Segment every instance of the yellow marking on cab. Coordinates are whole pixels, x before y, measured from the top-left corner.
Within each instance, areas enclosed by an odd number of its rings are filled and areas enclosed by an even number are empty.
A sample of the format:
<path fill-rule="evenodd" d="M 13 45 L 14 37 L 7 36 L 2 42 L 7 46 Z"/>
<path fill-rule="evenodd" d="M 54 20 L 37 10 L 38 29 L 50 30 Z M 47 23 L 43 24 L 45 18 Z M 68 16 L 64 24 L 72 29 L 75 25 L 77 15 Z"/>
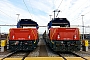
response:
<path fill-rule="evenodd" d="M 51 41 L 56 31 L 56 28 L 51 36 Z"/>
<path fill-rule="evenodd" d="M 33 43 L 36 43 L 36 39 L 37 39 L 35 34 L 33 30 L 31 29 L 33 34 L 35 38 L 35 42 Z"/>

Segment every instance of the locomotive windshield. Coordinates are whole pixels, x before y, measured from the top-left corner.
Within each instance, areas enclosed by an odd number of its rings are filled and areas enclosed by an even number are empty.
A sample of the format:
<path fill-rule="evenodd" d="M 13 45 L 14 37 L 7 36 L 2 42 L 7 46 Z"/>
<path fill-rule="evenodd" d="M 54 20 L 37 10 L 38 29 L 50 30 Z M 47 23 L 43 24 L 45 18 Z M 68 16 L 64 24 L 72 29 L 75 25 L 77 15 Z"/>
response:
<path fill-rule="evenodd" d="M 37 28 L 34 26 L 23 26 L 23 28 Z"/>
<path fill-rule="evenodd" d="M 48 23 L 48 28 L 50 28 L 54 26 L 65 27 L 70 27 L 70 22 L 65 18 L 55 18 Z"/>
<path fill-rule="evenodd" d="M 30 19 L 22 19 L 20 20 L 19 20 L 17 24 L 17 28 L 22 28 L 26 26 L 29 27 L 36 27 L 38 30 L 38 26 L 37 22 L 34 21 Z"/>
<path fill-rule="evenodd" d="M 52 22 L 52 26 L 56 26 L 63 27 L 69 27 L 68 23 L 55 23 L 57 24 L 53 23 Z"/>

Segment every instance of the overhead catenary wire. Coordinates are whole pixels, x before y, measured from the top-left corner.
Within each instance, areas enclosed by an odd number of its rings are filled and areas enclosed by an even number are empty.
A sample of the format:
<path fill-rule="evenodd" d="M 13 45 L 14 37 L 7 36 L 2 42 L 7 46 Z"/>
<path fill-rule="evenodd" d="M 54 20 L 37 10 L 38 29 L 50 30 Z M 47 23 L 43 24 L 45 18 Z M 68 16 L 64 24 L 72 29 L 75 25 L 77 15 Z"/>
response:
<path fill-rule="evenodd" d="M 1 10 L 0 11 L 10 18 L 13 19 L 15 19 Z M 0 20 L 0 22 L 6 23 L 10 23 L 11 22 L 7 22 Z"/>
<path fill-rule="evenodd" d="M 63 1 L 64 0 L 62 0 L 59 5 L 57 9 L 59 9 L 59 8 L 61 5 Z"/>
<path fill-rule="evenodd" d="M 32 12 L 34 12 L 34 10 L 32 6 L 31 1 L 29 0 Z M 35 20 L 37 19 L 35 18 L 34 18 Z M 34 17 L 35 17 L 35 16 L 34 15 Z"/>
<path fill-rule="evenodd" d="M 90 11 L 84 14 L 85 15 L 87 14 L 90 13 Z"/>
<path fill-rule="evenodd" d="M 1 10 L 0 11 L 12 19 L 15 19 Z"/>
<path fill-rule="evenodd" d="M 82 15 L 86 15 L 90 13 L 90 11 L 84 14 Z M 74 21 L 77 19 L 79 19 L 81 15 L 80 16 L 74 19 Z"/>
<path fill-rule="evenodd" d="M 33 7 L 32 9 L 31 1 L 29 0 L 32 12 L 33 12 Z"/>
<path fill-rule="evenodd" d="M 11 18 L 7 20 L 10 20 L 11 22 L 7 21 L 9 22 L 5 21 L 8 19 L 4 19 L 3 21 L 3 17 L 1 21 L 0 19 L 0 22 L 3 22 L 0 24 L 12 24 L 10 23 L 14 20 L 17 20 L 14 18 L 15 17 L 10 14 L 11 12 L 15 13 L 17 11 L 15 10 L 14 10 L 12 6 L 10 5 L 12 4 L 10 4 L 4 0 L 2 1 L 4 1 L 4 5 L 6 5 L 6 7 L 10 8 L 7 10 L 0 9 L 0 12 L 4 14 L 5 18 L 6 18 L 7 15 L 7 18 Z M 9 12 L 10 11 L 10 13 L 6 13 Z"/>
<path fill-rule="evenodd" d="M 18 12 L 14 9 L 13 8 L 13 7 L 4 0 L 2 1 L 4 1 L 6 6 L 10 8 L 10 11 L 14 11 L 12 12 L 14 13 Z M 15 18 L 14 19 L 15 21 Z M 7 23 L 7 22 L 6 21 L 6 23 Z M 10 22 L 9 21 L 9 23 L 10 23 Z"/>
<path fill-rule="evenodd" d="M 59 9 L 59 8 L 61 5 L 63 1 L 64 0 L 60 1 L 59 7 L 58 5 L 57 9 L 55 7 L 55 2 L 58 0 L 53 0 L 52 3 L 53 4 L 52 8 L 54 11 L 53 10 L 54 14 L 56 11 L 58 12 L 56 18 L 58 16 L 59 12 L 56 10 L 60 10 Z M 54 15 L 54 17 L 55 17 L 55 16 Z"/>
<path fill-rule="evenodd" d="M 87 1 L 83 2 L 85 3 L 81 3 L 83 4 L 81 5 L 76 9 L 72 12 L 75 12 L 83 6 Z M 69 16 L 71 16 L 73 14 L 71 13 Z"/>
<path fill-rule="evenodd" d="M 56 16 L 57 17 L 60 11 L 59 8 L 61 5 L 63 1 L 64 0 L 62 0 L 59 5 L 57 9 L 55 9 L 59 11 L 58 12 Z"/>
<path fill-rule="evenodd" d="M 31 17 L 32 18 L 33 18 L 26 4 L 24 0 L 23 1 L 23 2 L 29 13 Z"/>
<path fill-rule="evenodd" d="M 5 3 L 6 6 L 10 8 L 10 10 L 13 10 L 11 11 L 16 12 L 16 10 L 12 9 L 11 5 L 10 5 L 7 3 Z M 5 0 L 2 1 L 7 2 Z"/>
<path fill-rule="evenodd" d="M 0 20 L 0 22 L 7 23 L 9 23 L 1 20 Z"/>
<path fill-rule="evenodd" d="M 83 2 L 85 3 L 81 3 L 83 4 L 81 5 L 76 9 L 72 12 L 74 12 L 81 8 L 87 1 Z M 75 18 L 74 21 L 76 21 L 76 19 L 79 19 L 81 15 L 80 13 L 79 17 Z M 90 11 L 84 14 L 85 15 L 87 14 L 90 13 Z M 71 16 L 73 14 L 71 13 L 69 16 Z M 83 13 L 83 10 L 82 11 Z M 73 21 L 73 20 L 72 19 L 72 21 Z"/>

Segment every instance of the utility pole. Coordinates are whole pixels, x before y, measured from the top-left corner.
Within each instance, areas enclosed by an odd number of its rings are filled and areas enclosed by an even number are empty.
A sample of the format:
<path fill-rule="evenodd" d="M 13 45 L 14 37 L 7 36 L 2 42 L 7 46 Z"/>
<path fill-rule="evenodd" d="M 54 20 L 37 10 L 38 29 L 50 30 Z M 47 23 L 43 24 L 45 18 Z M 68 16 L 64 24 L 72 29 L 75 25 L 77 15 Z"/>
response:
<path fill-rule="evenodd" d="M 17 18 L 17 22 L 18 24 L 20 14 L 15 14 L 19 16 Z"/>
<path fill-rule="evenodd" d="M 1 26 L 0 28 L 0 42 L 1 40 Z"/>
<path fill-rule="evenodd" d="M 82 17 L 82 27 L 83 33 L 82 31 L 83 35 L 83 41 L 84 39 L 84 25 L 83 16 L 85 15 L 81 15 Z"/>

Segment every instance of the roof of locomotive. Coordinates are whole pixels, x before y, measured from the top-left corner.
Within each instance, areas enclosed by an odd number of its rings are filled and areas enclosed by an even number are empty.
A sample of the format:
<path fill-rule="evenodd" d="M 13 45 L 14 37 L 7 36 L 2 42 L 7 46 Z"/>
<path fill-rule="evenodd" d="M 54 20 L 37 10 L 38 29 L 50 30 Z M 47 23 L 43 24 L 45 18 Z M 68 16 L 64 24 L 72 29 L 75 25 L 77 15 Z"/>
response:
<path fill-rule="evenodd" d="M 38 26 L 37 22 L 34 21 L 30 19 L 20 19 L 17 24 L 17 28 L 20 28 L 20 26 L 36 26 L 37 29 L 38 27 Z"/>
<path fill-rule="evenodd" d="M 51 20 L 48 24 L 48 28 L 51 28 L 51 26 L 62 26 L 60 25 L 64 26 L 62 25 L 68 25 L 69 28 L 70 26 L 70 22 L 65 18 L 55 18 Z"/>

